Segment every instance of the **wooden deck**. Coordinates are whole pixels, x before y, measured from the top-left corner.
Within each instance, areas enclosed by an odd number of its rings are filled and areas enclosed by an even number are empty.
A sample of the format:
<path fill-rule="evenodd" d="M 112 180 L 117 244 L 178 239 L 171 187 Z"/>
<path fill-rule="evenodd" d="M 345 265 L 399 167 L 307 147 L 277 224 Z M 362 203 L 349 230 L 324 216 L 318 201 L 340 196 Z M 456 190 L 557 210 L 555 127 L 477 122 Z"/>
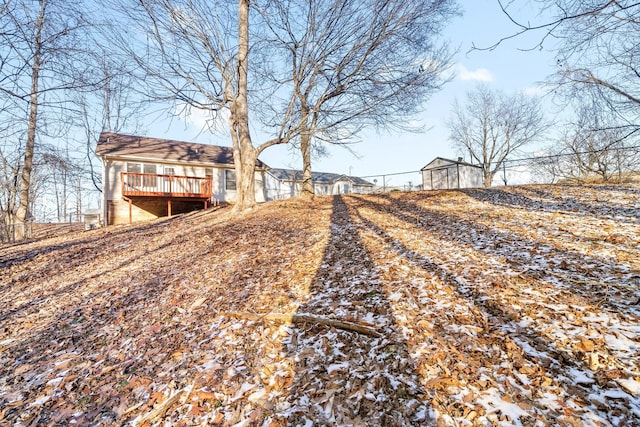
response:
<path fill-rule="evenodd" d="M 122 192 L 123 196 L 128 197 L 151 197 L 174 198 L 185 198 L 207 200 L 212 199 L 212 178 L 151 174 L 139 173 L 121 172 Z"/>

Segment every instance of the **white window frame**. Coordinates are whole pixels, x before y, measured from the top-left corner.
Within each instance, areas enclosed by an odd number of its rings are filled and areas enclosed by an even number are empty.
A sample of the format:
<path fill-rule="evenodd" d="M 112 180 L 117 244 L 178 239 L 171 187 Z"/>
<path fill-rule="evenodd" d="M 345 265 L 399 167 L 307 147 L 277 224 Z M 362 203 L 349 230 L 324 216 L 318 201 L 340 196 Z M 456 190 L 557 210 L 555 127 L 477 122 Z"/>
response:
<path fill-rule="evenodd" d="M 225 190 L 230 191 L 236 191 L 237 189 L 237 183 L 236 179 L 235 170 L 233 169 L 225 169 L 224 177 L 225 179 Z"/>

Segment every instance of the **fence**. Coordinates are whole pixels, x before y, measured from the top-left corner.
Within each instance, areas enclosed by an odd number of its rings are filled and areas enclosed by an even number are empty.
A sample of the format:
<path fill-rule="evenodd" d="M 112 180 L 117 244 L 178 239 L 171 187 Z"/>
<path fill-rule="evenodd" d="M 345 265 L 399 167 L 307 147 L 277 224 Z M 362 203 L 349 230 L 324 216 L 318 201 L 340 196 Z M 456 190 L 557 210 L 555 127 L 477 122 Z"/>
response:
<path fill-rule="evenodd" d="M 640 171 L 640 146 L 616 146 L 593 150 L 576 151 L 546 155 L 540 155 L 514 159 L 507 159 L 503 164 L 501 172 L 494 177 L 494 185 L 513 185 L 535 183 L 554 183 L 562 181 L 577 182 L 603 181 L 618 182 L 630 179 L 637 176 Z"/>
<path fill-rule="evenodd" d="M 532 156 L 505 160 L 500 169 L 494 176 L 493 185 L 549 184 L 564 181 L 583 182 L 596 181 L 609 181 L 640 180 L 640 145 L 621 147 L 613 147 L 597 150 L 588 150 L 577 152 Z M 423 186 L 421 170 L 404 172 L 361 176 L 375 185 L 373 192 L 408 191 L 422 190 Z"/>
<path fill-rule="evenodd" d="M 374 175 L 364 176 L 360 177 L 374 184 L 374 188 L 372 192 L 410 191 L 422 190 L 422 176 L 421 171 L 410 171 L 408 172 L 403 172 Z"/>

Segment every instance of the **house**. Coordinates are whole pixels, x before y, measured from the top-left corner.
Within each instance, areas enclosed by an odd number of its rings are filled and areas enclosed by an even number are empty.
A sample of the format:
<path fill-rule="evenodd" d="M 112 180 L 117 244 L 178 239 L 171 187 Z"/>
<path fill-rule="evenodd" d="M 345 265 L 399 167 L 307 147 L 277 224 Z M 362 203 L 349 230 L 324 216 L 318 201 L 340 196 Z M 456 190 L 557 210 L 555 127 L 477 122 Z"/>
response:
<path fill-rule="evenodd" d="M 373 184 L 361 178 L 332 173 L 320 172 L 312 172 L 312 180 L 315 194 L 320 195 L 328 195 L 352 193 L 371 193 L 374 187 Z M 265 199 L 270 200 L 283 199 L 299 195 L 301 191 L 303 171 L 298 170 L 271 168 L 266 171 L 264 180 L 265 190 Z"/>
<path fill-rule="evenodd" d="M 421 169 L 422 177 L 423 189 L 427 190 L 444 189 L 476 188 L 483 186 L 483 167 L 464 162 L 461 157 L 456 161 L 443 158 L 437 157 Z"/>
<path fill-rule="evenodd" d="M 171 140 L 103 132 L 100 136 L 96 149 L 97 156 L 101 158 L 103 168 L 103 216 L 106 225 L 118 224 L 150 219 L 205 208 L 211 203 L 235 201 L 236 192 L 236 182 L 232 148 Z M 256 165 L 256 201 L 264 201 L 264 173 L 268 167 L 259 160 Z"/>

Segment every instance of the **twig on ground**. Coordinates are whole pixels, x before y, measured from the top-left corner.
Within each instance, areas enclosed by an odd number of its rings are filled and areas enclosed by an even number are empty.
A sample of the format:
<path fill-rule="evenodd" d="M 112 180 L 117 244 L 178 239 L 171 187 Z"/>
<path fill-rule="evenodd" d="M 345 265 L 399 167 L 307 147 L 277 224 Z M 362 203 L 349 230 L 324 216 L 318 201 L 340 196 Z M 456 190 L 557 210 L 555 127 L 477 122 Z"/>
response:
<path fill-rule="evenodd" d="M 171 396 L 164 401 L 151 411 L 144 415 L 134 420 L 134 425 L 139 425 L 145 422 L 152 423 L 159 418 L 162 418 L 168 409 L 175 403 L 176 403 L 185 392 L 185 390 L 181 389 L 176 392 Z"/>

